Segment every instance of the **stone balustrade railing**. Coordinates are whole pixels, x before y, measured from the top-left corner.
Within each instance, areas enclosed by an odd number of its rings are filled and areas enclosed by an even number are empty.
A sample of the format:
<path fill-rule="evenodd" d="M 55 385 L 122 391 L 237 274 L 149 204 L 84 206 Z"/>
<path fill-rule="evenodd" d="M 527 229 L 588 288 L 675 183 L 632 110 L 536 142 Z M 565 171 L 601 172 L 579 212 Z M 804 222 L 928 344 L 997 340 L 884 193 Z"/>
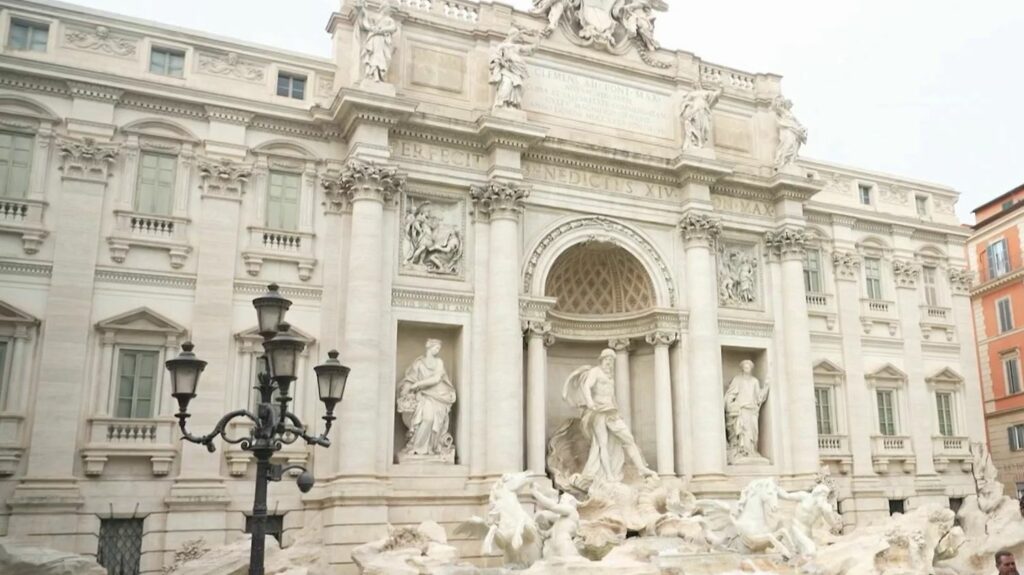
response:
<path fill-rule="evenodd" d="M 312 277 L 312 273 L 316 262 L 313 251 L 314 233 L 278 230 L 259 227 L 249 227 L 249 244 L 242 254 L 248 274 L 255 277 L 259 275 L 266 260 L 294 263 L 297 267 L 300 280 L 306 281 Z"/>
<path fill-rule="evenodd" d="M 874 316 L 892 316 L 895 312 L 895 303 L 891 301 L 871 299 L 861 299 L 863 315 Z"/>
<path fill-rule="evenodd" d="M 973 461 L 973 457 L 970 451 L 970 441 L 968 437 L 956 436 L 932 436 L 933 460 L 936 470 L 941 473 L 946 471 L 950 462 L 959 462 L 961 469 L 965 473 L 969 472 Z"/>
<path fill-rule="evenodd" d="M 115 216 L 117 233 L 124 236 L 176 242 L 184 242 L 186 238 L 187 220 L 180 218 L 142 214 L 125 211 L 116 211 Z"/>
<path fill-rule="evenodd" d="M 830 454 L 837 455 L 845 455 L 850 453 L 849 446 L 848 437 L 844 435 L 818 435 L 818 444 L 820 455 L 826 455 Z"/>
<path fill-rule="evenodd" d="M 831 303 L 832 297 L 830 294 L 820 293 L 806 293 L 806 301 L 809 309 L 813 309 L 822 310 L 831 308 Z"/>
<path fill-rule="evenodd" d="M 398 0 L 398 5 L 403 8 L 431 13 L 445 18 L 468 23 L 476 23 L 479 19 L 479 7 L 478 3 L 462 0 Z"/>
<path fill-rule="evenodd" d="M 47 203 L 37 200 L 0 198 L 0 233 L 9 233 L 22 236 L 23 249 L 28 255 L 37 253 L 47 233 L 43 227 L 43 218 Z"/>
<path fill-rule="evenodd" d="M 148 458 L 152 466 L 152 473 L 157 476 L 166 476 L 178 451 L 175 439 L 176 422 L 172 419 L 149 418 L 145 419 L 132 419 L 101 417 L 96 417 L 89 420 L 87 445 L 82 449 L 85 474 L 92 477 L 102 475 L 110 458 Z"/>
<path fill-rule="evenodd" d="M 945 307 L 922 305 L 921 308 L 921 313 L 922 319 L 928 321 L 945 323 L 949 321 L 951 310 Z"/>
<path fill-rule="evenodd" d="M 712 85 L 716 85 L 741 91 L 745 91 L 752 92 L 755 87 L 755 76 L 723 67 L 707 64 L 700 64 L 700 75 L 702 83 L 706 86 Z"/>
<path fill-rule="evenodd" d="M 904 473 L 913 473 L 916 468 L 911 438 L 906 436 L 898 436 L 878 435 L 872 437 L 872 455 L 875 472 L 882 474 L 887 473 L 890 462 L 895 461 L 901 461 Z"/>

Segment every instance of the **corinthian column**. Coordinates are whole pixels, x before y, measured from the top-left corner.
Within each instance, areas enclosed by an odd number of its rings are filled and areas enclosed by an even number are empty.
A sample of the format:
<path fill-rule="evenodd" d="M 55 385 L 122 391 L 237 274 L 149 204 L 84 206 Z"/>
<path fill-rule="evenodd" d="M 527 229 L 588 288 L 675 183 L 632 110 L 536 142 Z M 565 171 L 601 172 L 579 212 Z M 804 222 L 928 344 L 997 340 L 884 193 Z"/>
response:
<path fill-rule="evenodd" d="M 630 358 L 631 340 L 623 338 L 608 341 L 608 346 L 616 352 L 615 371 L 615 394 L 620 414 L 630 427 L 632 423 L 631 396 L 630 365 Z"/>
<path fill-rule="evenodd" d="M 522 470 L 524 450 L 523 416 L 524 404 L 522 369 L 522 346 L 518 288 L 519 260 L 518 256 L 519 234 L 518 224 L 523 202 L 530 192 L 519 184 L 493 180 L 485 186 L 474 186 L 471 193 L 474 199 L 485 206 L 490 214 L 490 256 L 488 265 L 486 354 L 487 358 L 487 412 L 488 430 L 487 449 L 488 473 L 497 474 Z"/>
<path fill-rule="evenodd" d="M 679 225 L 685 243 L 686 255 L 686 291 L 689 314 L 689 347 L 688 362 L 692 411 L 690 420 L 694 449 L 693 460 L 695 477 L 724 475 L 726 461 L 723 386 L 721 372 L 721 352 L 718 342 L 718 310 L 711 249 L 721 231 L 721 223 L 705 213 L 695 211 L 685 214 Z"/>
<path fill-rule="evenodd" d="M 527 469 L 539 475 L 544 475 L 545 471 L 546 438 L 545 425 L 546 420 L 547 362 L 546 347 L 552 339 L 550 322 L 540 321 L 523 321 L 523 330 L 527 337 L 528 367 L 527 395 L 528 399 L 526 407 L 527 427 Z"/>
<path fill-rule="evenodd" d="M 654 347 L 655 354 L 654 377 L 655 381 L 657 469 L 660 476 L 674 475 L 675 471 L 674 437 L 672 411 L 672 387 L 669 348 L 678 338 L 678 334 L 667 332 L 657 332 L 646 336 L 646 342 Z"/>
<path fill-rule="evenodd" d="M 812 366 L 808 353 L 810 346 L 809 325 L 803 274 L 807 234 L 802 228 L 786 227 L 766 234 L 766 245 L 770 254 L 781 261 L 783 342 L 785 361 L 786 408 L 790 414 L 814 414 L 815 406 Z M 815 418 L 809 417 L 789 416 L 786 420 L 789 430 L 789 459 L 794 474 L 813 474 L 819 467 Z"/>
<path fill-rule="evenodd" d="M 339 178 L 339 191 L 348 196 L 352 210 L 344 327 L 344 359 L 352 367 L 345 399 L 340 405 L 338 438 L 339 448 L 339 471 L 346 475 L 368 476 L 377 473 L 378 450 L 383 448 L 379 441 L 378 424 L 381 383 L 381 317 L 384 312 L 385 296 L 382 258 L 384 205 L 404 189 L 405 179 L 393 168 L 352 159 Z"/>
<path fill-rule="evenodd" d="M 935 408 L 924 407 L 933 405 L 933 401 L 924 370 L 920 303 L 921 299 L 917 288 L 921 271 L 920 265 L 911 260 L 894 259 L 892 271 L 897 293 L 897 304 L 899 312 L 907 378 L 907 386 L 908 405 L 918 407 L 922 413 L 911 416 L 906 426 L 900 429 L 901 434 L 911 436 L 916 463 L 916 475 L 920 478 L 924 476 L 934 476 L 936 472 L 933 454 L 932 436 L 933 432 L 933 415 L 924 412 Z M 909 233 L 905 233 L 897 239 L 909 239 Z"/>

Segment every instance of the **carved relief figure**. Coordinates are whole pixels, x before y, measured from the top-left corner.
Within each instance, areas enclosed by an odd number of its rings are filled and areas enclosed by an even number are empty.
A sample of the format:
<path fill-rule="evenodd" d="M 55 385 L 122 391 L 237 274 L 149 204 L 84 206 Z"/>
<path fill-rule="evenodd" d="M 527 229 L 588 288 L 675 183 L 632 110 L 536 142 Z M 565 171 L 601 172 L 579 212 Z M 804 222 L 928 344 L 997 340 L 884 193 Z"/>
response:
<path fill-rule="evenodd" d="M 758 450 L 759 428 L 759 417 L 761 408 L 768 396 L 769 386 L 760 382 L 752 373 L 754 366 L 754 361 L 744 360 L 740 363 L 741 373 L 732 379 L 726 391 L 725 398 L 726 424 L 729 461 L 734 464 L 745 459 L 762 459 Z"/>
<path fill-rule="evenodd" d="M 490 71 L 490 83 L 496 86 L 494 108 L 505 108 L 518 109 L 522 107 L 523 88 L 525 80 L 528 76 L 528 71 L 525 56 L 532 54 L 537 46 L 537 41 L 531 42 L 527 32 L 515 27 L 513 27 L 504 41 L 494 48 L 491 55 L 489 67 Z"/>
<path fill-rule="evenodd" d="M 655 10 L 663 11 L 668 9 L 668 4 L 660 0 L 619 0 L 612 10 L 612 14 L 619 21 L 626 31 L 627 37 L 636 39 L 649 51 L 656 51 L 659 46 L 654 37 Z"/>
<path fill-rule="evenodd" d="M 403 233 L 405 256 L 403 265 L 410 268 L 423 270 L 429 273 L 445 275 L 459 274 L 463 256 L 463 239 L 461 231 L 443 220 L 437 213 L 433 204 L 425 200 L 418 203 L 410 197 L 407 204 Z"/>
<path fill-rule="evenodd" d="M 548 19 L 548 24 L 542 33 L 546 36 L 550 34 L 556 28 L 561 21 L 566 9 L 570 7 L 575 10 L 579 8 L 580 0 L 533 0 L 533 6 L 529 13 L 537 15 L 543 15 Z"/>
<path fill-rule="evenodd" d="M 781 169 L 794 163 L 798 157 L 801 146 L 807 142 L 807 131 L 791 111 L 792 101 L 780 96 L 773 101 L 772 106 L 777 118 L 779 141 L 775 156 L 774 163 L 776 169 Z"/>
<path fill-rule="evenodd" d="M 726 247 L 723 243 L 719 253 L 719 304 L 723 306 L 746 307 L 759 302 L 757 277 L 758 261 L 756 255 L 747 250 L 733 247 Z"/>
<path fill-rule="evenodd" d="M 456 391 L 446 372 L 443 361 L 439 356 L 442 345 L 440 340 L 430 339 L 426 342 L 424 355 L 417 358 L 409 367 L 399 385 L 397 407 L 407 428 L 407 443 L 400 456 L 419 460 L 433 459 L 450 463 L 455 461 L 453 439 L 449 432 L 449 416 L 451 408 L 456 400 Z"/>
<path fill-rule="evenodd" d="M 370 14 L 366 9 L 365 0 L 359 0 L 356 5 L 358 26 L 361 34 L 361 57 L 363 68 L 363 78 L 376 82 L 385 82 L 392 58 L 393 52 L 393 37 L 398 31 L 398 25 L 391 15 L 392 8 L 387 0 L 382 3 L 379 12 L 375 15 Z"/>
<path fill-rule="evenodd" d="M 682 117 L 684 137 L 683 149 L 703 149 L 712 143 L 712 109 L 717 103 L 722 93 L 722 88 L 715 90 L 695 89 L 684 96 L 682 106 Z"/>
<path fill-rule="evenodd" d="M 657 477 L 656 473 L 647 466 L 629 428 L 619 413 L 615 398 L 614 369 L 616 354 L 612 349 L 605 349 L 600 355 L 600 366 L 583 366 L 572 373 L 564 384 L 563 397 L 569 404 L 580 409 L 581 417 L 567 422 L 556 432 L 551 441 L 553 452 L 565 436 L 572 433 L 574 423 L 578 421 L 579 429 L 589 443 L 588 456 L 582 469 L 571 483 L 585 491 L 596 481 L 623 482 L 625 465 L 627 458 L 642 477 Z"/>

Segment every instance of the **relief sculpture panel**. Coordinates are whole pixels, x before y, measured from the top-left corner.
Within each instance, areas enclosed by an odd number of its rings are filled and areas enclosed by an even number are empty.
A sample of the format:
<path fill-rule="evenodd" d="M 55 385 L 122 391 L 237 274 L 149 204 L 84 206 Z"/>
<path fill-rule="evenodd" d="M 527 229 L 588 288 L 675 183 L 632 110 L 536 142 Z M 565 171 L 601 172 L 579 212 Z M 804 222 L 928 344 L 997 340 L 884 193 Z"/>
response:
<path fill-rule="evenodd" d="M 465 210 L 462 201 L 441 197 L 408 195 L 404 196 L 401 244 L 401 273 L 413 275 L 442 276 L 462 278 L 464 269 L 464 248 Z"/>
<path fill-rule="evenodd" d="M 760 264 L 757 252 L 756 245 L 723 240 L 719 242 L 718 259 L 719 306 L 724 307 L 751 309 L 761 309 L 761 293 Z"/>

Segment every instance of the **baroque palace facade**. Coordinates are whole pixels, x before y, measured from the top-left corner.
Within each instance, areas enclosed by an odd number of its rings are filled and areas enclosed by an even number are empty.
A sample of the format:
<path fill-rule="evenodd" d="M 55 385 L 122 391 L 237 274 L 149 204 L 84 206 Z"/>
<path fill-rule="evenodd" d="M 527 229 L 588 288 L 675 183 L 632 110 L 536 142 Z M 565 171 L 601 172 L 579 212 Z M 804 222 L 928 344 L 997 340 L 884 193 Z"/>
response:
<path fill-rule="evenodd" d="M 839 487 L 839 507 L 849 525 L 929 502 L 951 503 L 973 492 L 969 444 L 985 439 L 963 248 L 967 235 L 953 213 L 958 194 L 949 188 L 796 157 L 806 133 L 782 96 L 779 76 L 743 72 L 656 47 L 650 10 L 610 15 L 589 4 L 570 21 L 558 2 L 539 3 L 536 15 L 467 0 L 400 0 L 395 11 L 349 3 L 329 18 L 335 58 L 316 58 L 54 3 L 6 0 L 0 12 L 0 533 L 91 555 L 116 536 L 139 548 L 142 573 L 157 573 L 185 543 L 202 537 L 211 546 L 241 537 L 252 501 L 253 467 L 247 454 L 226 444 L 214 454 L 179 440 L 164 362 L 188 339 L 208 363 L 189 423 L 194 433 L 209 429 L 224 412 L 251 404 L 259 341 L 250 301 L 274 281 L 293 303 L 289 321 L 307 343 L 295 408 L 304 421 L 321 423 L 312 369 L 333 347 L 353 370 L 329 449 L 286 446 L 280 459 L 311 467 L 318 485 L 304 496 L 290 482 L 272 485 L 270 507 L 286 544 L 303 525 L 321 524 L 330 560 L 347 573 L 352 547 L 380 536 L 388 525 L 434 519 L 449 528 L 482 509 L 495 476 L 525 469 L 544 475 L 549 438 L 577 410 L 563 401 L 563 383 L 574 369 L 613 349 L 617 403 L 649 467 L 661 475 L 686 477 L 700 497 L 733 497 L 750 478 L 775 475 L 785 487 L 806 487 L 825 464 Z M 428 341 L 429 364 L 440 357 L 452 392 L 436 403 L 437 436 L 419 438 L 403 391 Z M 747 359 L 763 391 L 754 408 L 752 448 L 737 454 L 725 418 L 727 388 Z M 479 556 L 476 542 L 455 541 L 465 557 Z"/>

